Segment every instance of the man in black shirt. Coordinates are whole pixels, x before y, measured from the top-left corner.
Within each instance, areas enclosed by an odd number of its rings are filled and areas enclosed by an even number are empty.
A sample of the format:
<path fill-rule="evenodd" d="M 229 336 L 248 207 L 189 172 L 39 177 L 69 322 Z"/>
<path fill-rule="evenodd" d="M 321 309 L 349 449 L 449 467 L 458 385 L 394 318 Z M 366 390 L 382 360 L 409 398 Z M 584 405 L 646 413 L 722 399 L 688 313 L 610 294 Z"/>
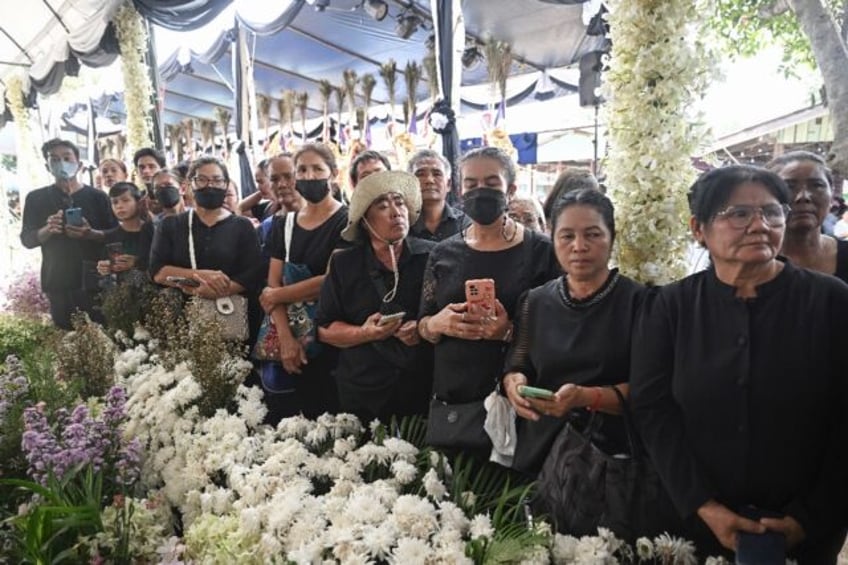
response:
<path fill-rule="evenodd" d="M 42 150 L 48 168 L 55 179 L 54 184 L 33 191 L 27 195 L 23 213 L 21 240 L 24 246 L 31 249 L 41 246 L 42 252 L 41 285 L 50 302 L 52 319 L 61 329 L 71 329 L 70 315 L 77 309 L 93 314 L 93 296 L 96 291 L 96 284 L 84 285 L 83 261 L 90 261 L 91 273 L 102 252 L 103 230 L 114 227 L 117 223 L 112 213 L 109 199 L 105 193 L 90 186 L 82 185 L 76 177 L 80 168 L 79 150 L 72 142 L 54 138 L 43 145 Z M 78 226 L 69 225 L 65 220 L 66 209 L 80 208 L 82 220 Z"/>
<path fill-rule="evenodd" d="M 469 225 L 470 221 L 463 212 L 451 207 L 446 201 L 447 190 L 450 185 L 451 167 L 447 160 L 440 154 L 432 150 L 426 149 L 419 151 L 413 155 L 408 164 L 408 170 L 418 178 L 421 190 L 423 207 L 418 219 L 410 229 L 410 235 L 423 239 L 438 242 L 453 236 Z"/>

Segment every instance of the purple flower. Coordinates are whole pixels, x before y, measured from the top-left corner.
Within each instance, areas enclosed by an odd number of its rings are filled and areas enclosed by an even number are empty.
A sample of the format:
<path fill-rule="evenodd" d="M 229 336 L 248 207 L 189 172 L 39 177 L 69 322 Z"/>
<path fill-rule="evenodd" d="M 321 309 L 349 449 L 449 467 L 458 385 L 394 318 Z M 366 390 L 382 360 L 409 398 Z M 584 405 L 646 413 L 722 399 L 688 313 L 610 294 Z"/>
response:
<path fill-rule="evenodd" d="M 94 471 L 104 471 L 106 478 L 129 486 L 138 479 L 140 472 L 140 444 L 135 440 L 127 442 L 123 438 L 123 426 L 126 419 L 125 411 L 126 393 L 119 387 L 113 387 L 106 396 L 106 404 L 98 418 L 93 417 L 85 404 L 77 405 L 70 414 L 64 409 L 57 409 L 53 428 L 44 414 L 44 403 L 26 409 L 24 413 L 25 430 L 22 439 L 22 447 L 30 467 L 29 471 L 33 479 L 45 484 L 50 473 L 60 480 L 72 469 L 82 465 L 91 465 Z"/>

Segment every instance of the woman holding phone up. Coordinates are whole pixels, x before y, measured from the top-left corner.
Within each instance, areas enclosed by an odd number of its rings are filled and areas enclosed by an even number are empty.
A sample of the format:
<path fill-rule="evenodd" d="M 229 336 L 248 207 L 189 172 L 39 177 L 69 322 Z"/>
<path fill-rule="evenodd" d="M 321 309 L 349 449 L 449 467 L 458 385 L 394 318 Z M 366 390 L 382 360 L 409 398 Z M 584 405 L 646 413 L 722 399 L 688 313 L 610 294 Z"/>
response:
<path fill-rule="evenodd" d="M 521 294 L 555 277 L 559 270 L 554 260 L 550 240 L 545 236 L 528 230 L 507 216 L 507 200 L 516 190 L 514 165 L 509 156 L 497 148 L 487 147 L 468 152 L 460 162 L 464 210 L 472 223 L 460 233 L 438 244 L 431 253 L 425 274 L 420 312 L 419 334 L 435 345 L 433 398 L 428 419 L 428 441 L 437 447 L 463 449 L 487 457 L 491 445 L 483 429 L 485 414 L 483 401 L 495 388 L 502 374 L 506 348 L 513 334 L 512 313 Z M 496 298 L 492 312 L 482 313 L 469 308 L 466 302 L 466 280 L 493 279 Z M 463 438 L 446 432 L 446 425 L 463 418 Z M 439 418 L 443 413 L 448 420 L 444 422 Z"/>

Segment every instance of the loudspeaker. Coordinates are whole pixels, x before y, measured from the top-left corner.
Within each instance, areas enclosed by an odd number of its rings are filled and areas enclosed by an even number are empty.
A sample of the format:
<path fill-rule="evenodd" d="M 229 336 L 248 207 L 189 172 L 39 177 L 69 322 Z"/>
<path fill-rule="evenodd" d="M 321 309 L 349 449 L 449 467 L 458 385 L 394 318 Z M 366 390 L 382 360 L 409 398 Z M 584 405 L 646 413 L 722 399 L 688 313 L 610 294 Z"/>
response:
<path fill-rule="evenodd" d="M 581 107 L 589 107 L 594 106 L 600 103 L 600 99 L 595 93 L 596 89 L 601 86 L 601 76 L 603 51 L 593 51 L 583 55 L 580 59 L 579 64 L 579 71 L 580 71 L 578 88 L 579 96 L 579 103 Z"/>

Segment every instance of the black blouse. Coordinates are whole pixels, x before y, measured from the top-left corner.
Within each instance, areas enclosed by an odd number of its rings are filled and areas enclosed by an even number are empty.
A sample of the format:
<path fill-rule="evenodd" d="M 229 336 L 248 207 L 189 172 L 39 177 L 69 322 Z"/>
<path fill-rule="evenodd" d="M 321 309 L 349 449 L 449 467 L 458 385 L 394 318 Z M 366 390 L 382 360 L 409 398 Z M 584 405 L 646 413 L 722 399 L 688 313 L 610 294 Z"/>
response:
<path fill-rule="evenodd" d="M 372 417 L 402 413 L 401 407 L 386 406 L 398 386 L 403 387 L 411 394 L 420 394 L 421 406 L 426 405 L 429 387 L 414 386 L 424 380 L 429 381 L 432 351 L 427 343 L 411 348 L 393 337 L 383 342 L 372 342 L 341 349 L 336 373 L 342 409 L 360 412 L 367 406 Z M 371 315 L 381 310 L 385 293 L 393 287 L 394 275 L 376 259 L 370 244 L 364 244 L 338 252 L 332 256 L 328 274 L 322 286 L 316 322 L 325 328 L 336 320 L 359 326 Z M 398 264 L 400 276 L 396 296 L 392 303 L 392 311 L 406 312 L 405 320 L 417 320 L 424 271 L 429 254 L 435 243 L 407 237 Z M 392 352 L 397 352 L 402 359 L 396 359 Z"/>
<path fill-rule="evenodd" d="M 631 377 L 631 401 L 633 413 L 649 453 L 680 515 L 690 516 L 711 497 L 733 509 L 749 504 L 795 517 L 805 529 L 811 544 L 845 523 L 846 427 L 848 404 L 844 350 L 848 341 L 848 286 L 833 277 L 798 268 L 787 262 L 776 278 L 758 287 L 756 299 L 737 299 L 734 288 L 719 281 L 712 267 L 661 289 L 647 301 L 633 338 Z"/>
<path fill-rule="evenodd" d="M 837 240 L 836 269 L 834 276 L 847 283 L 848 283 L 848 240 Z"/>
<path fill-rule="evenodd" d="M 517 371 L 526 375 L 531 385 L 556 391 L 564 384 L 571 383 L 583 386 L 609 386 L 628 381 L 630 374 L 631 331 L 639 309 L 644 288 L 636 282 L 613 271 L 604 286 L 595 294 L 597 298 L 569 305 L 564 298 L 564 278 L 560 277 L 530 291 L 521 306 L 514 343 L 507 360 L 507 372 Z M 566 418 L 543 416 L 538 422 L 517 418 L 518 439 L 514 461 L 514 468 L 533 474 L 538 472 L 555 438 L 566 422 Z M 607 453 L 629 453 L 621 417 L 603 414 L 602 432 Z"/>
<path fill-rule="evenodd" d="M 438 244 L 431 253 L 425 274 L 419 314 L 422 317 L 434 315 L 451 303 L 465 302 L 465 280 L 491 277 L 495 281 L 495 293 L 512 319 L 519 297 L 529 289 L 538 286 L 559 275 L 560 271 L 553 254 L 551 242 L 546 236 L 526 229 L 523 242 L 505 250 L 488 252 L 474 250 L 467 245 L 461 233 Z M 447 403 L 463 403 L 482 399 L 494 390 L 496 384 L 503 374 L 506 346 L 503 341 L 489 340 L 474 341 L 445 336 L 435 345 L 434 395 Z"/>
<path fill-rule="evenodd" d="M 263 277 L 262 264 L 257 236 L 250 220 L 231 214 L 210 227 L 195 217 L 192 222 L 192 231 L 194 239 L 196 260 L 198 269 L 220 270 L 231 279 L 245 288 L 247 295 L 256 292 Z M 174 266 L 184 268 L 191 268 L 188 238 L 188 212 L 164 218 L 156 228 L 151 251 L 149 270 L 152 278 L 165 266 Z"/>
<path fill-rule="evenodd" d="M 348 218 L 348 209 L 343 206 L 319 226 L 311 230 L 303 229 L 296 221 L 296 214 L 291 241 L 291 257 L 286 257 L 284 235 L 285 220 L 288 214 L 274 217 L 269 240 L 265 245 L 270 251 L 270 257 L 286 262 L 290 261 L 297 264 L 306 264 L 313 276 L 320 276 L 326 273 L 330 257 L 333 252 L 341 243 L 341 231 L 347 226 Z"/>

